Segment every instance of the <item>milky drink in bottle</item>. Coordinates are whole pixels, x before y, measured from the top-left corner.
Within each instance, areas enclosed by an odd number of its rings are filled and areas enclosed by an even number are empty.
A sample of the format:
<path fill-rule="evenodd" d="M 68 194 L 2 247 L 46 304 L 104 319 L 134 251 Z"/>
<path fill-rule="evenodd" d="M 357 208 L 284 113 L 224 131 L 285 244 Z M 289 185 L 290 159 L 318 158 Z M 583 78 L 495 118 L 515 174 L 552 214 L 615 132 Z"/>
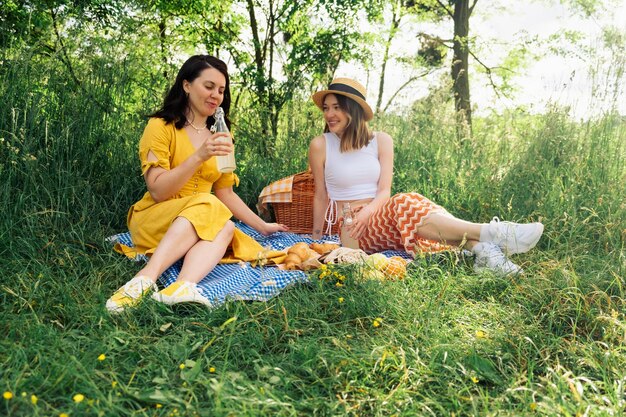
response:
<path fill-rule="evenodd" d="M 227 142 L 232 143 L 232 138 L 229 131 L 224 119 L 224 112 L 222 108 L 218 107 L 215 114 L 215 123 L 213 131 L 218 132 L 223 132 L 228 133 L 228 138 L 221 137 L 216 140 L 223 142 Z M 234 156 L 234 150 L 228 154 L 223 156 L 216 156 L 218 171 L 224 173 L 229 173 L 234 171 L 236 167 L 235 154 Z"/>
<path fill-rule="evenodd" d="M 355 249 L 359 249 L 359 244 L 357 240 L 350 236 L 351 228 L 354 222 L 354 214 L 351 208 L 350 203 L 343 203 L 342 208 L 343 219 L 343 223 L 340 232 L 340 240 L 342 246 Z"/>

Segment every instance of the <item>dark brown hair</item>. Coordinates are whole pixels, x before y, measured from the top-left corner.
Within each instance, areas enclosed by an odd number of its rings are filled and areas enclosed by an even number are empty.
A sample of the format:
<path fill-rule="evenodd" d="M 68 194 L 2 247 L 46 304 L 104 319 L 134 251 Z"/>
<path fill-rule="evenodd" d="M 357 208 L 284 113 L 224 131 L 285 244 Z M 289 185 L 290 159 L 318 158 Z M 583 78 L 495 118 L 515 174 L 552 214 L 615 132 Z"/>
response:
<path fill-rule="evenodd" d="M 161 108 L 149 116 L 162 118 L 168 123 L 174 123 L 177 129 L 182 129 L 187 121 L 185 116 L 185 112 L 188 107 L 188 97 L 183 87 L 183 81 L 193 82 L 199 76 L 201 72 L 208 68 L 214 68 L 224 75 L 226 81 L 223 100 L 221 104 L 225 115 L 225 122 L 230 130 L 231 124 L 229 117 L 229 113 L 231 102 L 231 97 L 228 72 L 226 64 L 221 60 L 210 55 L 194 55 L 183 64 L 178 73 L 175 81 L 165 97 L 164 102 Z M 211 125 L 215 123 L 214 117 L 210 115 L 207 119 L 207 125 Z"/>

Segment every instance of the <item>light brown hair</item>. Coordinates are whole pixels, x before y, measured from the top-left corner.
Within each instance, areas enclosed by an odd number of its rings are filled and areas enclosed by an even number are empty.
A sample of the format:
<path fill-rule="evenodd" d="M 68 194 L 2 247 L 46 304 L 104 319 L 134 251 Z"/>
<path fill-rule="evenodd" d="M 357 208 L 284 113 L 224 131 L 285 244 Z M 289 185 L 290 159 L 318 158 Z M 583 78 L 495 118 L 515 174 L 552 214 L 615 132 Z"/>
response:
<path fill-rule="evenodd" d="M 368 145 L 372 137 L 372 133 L 368 126 L 363 109 L 357 102 L 343 95 L 334 94 L 341 110 L 348 116 L 348 123 L 343 134 L 340 138 L 340 152 L 346 152 L 354 150 L 358 150 Z M 323 132 L 330 132 L 327 123 Z"/>

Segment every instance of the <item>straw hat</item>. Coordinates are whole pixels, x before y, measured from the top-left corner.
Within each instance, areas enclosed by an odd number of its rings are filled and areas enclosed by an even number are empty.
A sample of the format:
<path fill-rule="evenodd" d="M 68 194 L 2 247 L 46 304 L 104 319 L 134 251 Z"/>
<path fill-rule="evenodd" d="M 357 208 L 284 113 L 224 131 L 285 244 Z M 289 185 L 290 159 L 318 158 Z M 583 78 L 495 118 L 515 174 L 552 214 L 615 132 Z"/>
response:
<path fill-rule="evenodd" d="M 328 89 L 317 92 L 312 95 L 312 99 L 317 106 L 319 108 L 323 110 L 323 103 L 324 97 L 328 94 L 342 95 L 352 99 L 360 105 L 364 112 L 365 120 L 368 121 L 373 118 L 373 111 L 366 101 L 366 88 L 358 82 L 349 78 L 335 78 L 328 87 Z"/>

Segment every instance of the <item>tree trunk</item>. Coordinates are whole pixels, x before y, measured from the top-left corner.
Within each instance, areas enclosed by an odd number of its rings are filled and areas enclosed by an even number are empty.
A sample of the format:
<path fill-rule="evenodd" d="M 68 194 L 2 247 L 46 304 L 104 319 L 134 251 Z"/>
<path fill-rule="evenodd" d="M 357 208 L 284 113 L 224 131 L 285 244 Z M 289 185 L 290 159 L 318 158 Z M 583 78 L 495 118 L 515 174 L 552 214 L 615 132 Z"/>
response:
<path fill-rule="evenodd" d="M 401 5 L 393 6 L 392 22 L 388 38 L 385 45 L 385 49 L 383 59 L 381 66 L 381 73 L 379 82 L 378 97 L 375 109 L 377 115 L 381 110 L 383 91 L 384 93 L 384 84 L 385 78 L 386 68 L 389 58 L 389 52 L 392 41 L 398 29 L 401 18 Z"/>
<path fill-rule="evenodd" d="M 266 88 L 265 73 L 265 60 L 264 45 L 261 43 L 254 5 L 252 0 L 247 0 L 247 4 L 250 20 L 250 26 L 253 38 L 255 70 L 255 92 L 259 113 L 261 127 L 261 131 L 259 136 L 261 141 L 260 145 L 260 149 L 266 152 L 267 146 L 267 139 L 270 135 L 270 120 L 269 122 L 270 111 Z"/>
<path fill-rule="evenodd" d="M 159 32 L 159 37 L 161 53 L 161 58 L 163 65 L 163 73 L 164 79 L 169 81 L 168 78 L 168 57 L 166 41 L 166 22 L 165 17 L 161 16 L 158 26 Z"/>
<path fill-rule="evenodd" d="M 453 88 L 457 121 L 457 132 L 461 138 L 466 138 L 471 135 L 471 109 L 470 92 L 468 70 L 468 63 L 469 47 L 468 43 L 469 25 L 469 19 L 474 6 L 476 2 L 470 7 L 469 0 L 459 0 L 455 2 L 453 14 L 454 27 L 453 59 L 451 73 L 453 81 Z"/>

